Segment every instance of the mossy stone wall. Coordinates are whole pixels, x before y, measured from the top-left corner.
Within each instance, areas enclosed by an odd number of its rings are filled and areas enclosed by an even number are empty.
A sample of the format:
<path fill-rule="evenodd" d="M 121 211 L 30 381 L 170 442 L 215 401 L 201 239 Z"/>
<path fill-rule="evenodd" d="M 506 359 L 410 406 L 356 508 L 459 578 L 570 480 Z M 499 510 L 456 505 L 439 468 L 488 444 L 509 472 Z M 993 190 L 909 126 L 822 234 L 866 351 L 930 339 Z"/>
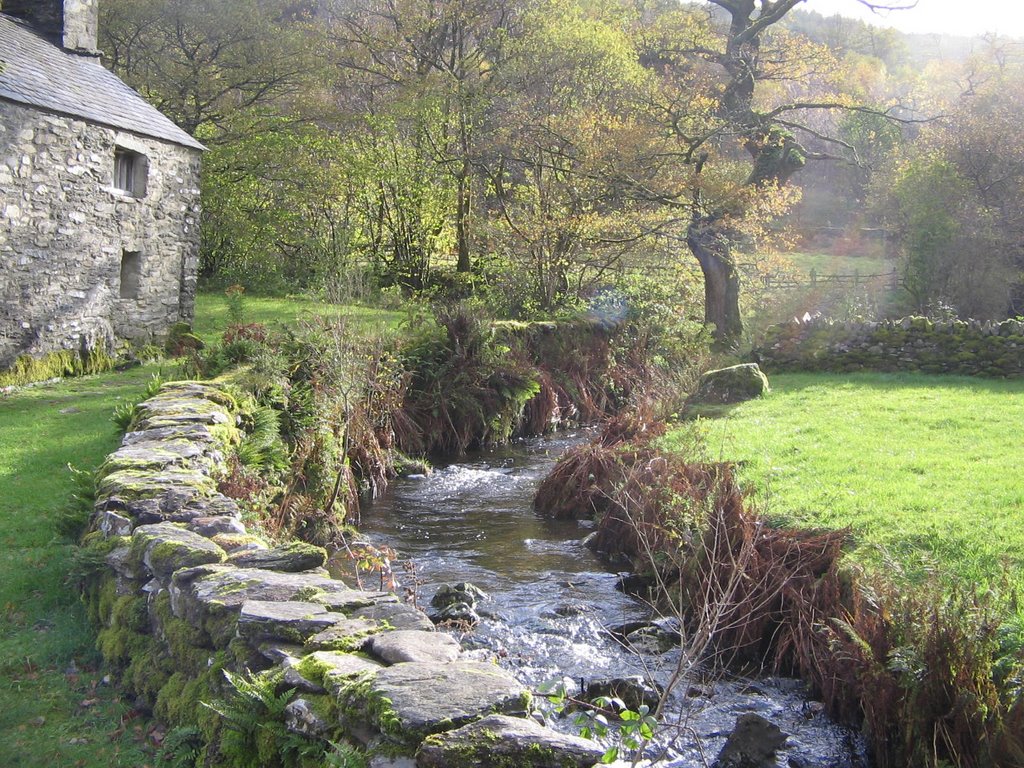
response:
<path fill-rule="evenodd" d="M 857 371 L 916 372 L 994 377 L 1014 377 L 1024 375 L 1024 321 L 1007 320 L 1000 323 L 956 320 L 932 320 L 921 316 L 872 323 L 840 323 L 825 319 L 788 323 L 772 327 L 761 345 L 752 352 L 753 358 L 769 371 L 853 372 Z"/>
<path fill-rule="evenodd" d="M 157 395 L 137 406 L 129 433 L 101 469 L 91 530 L 85 537 L 79 562 L 87 611 L 97 630 L 97 646 L 124 693 L 170 728 L 158 763 L 211 767 L 252 765 L 292 768 L 332 764 L 362 766 L 375 754 L 385 766 L 393 755 L 410 759 L 427 736 L 450 732 L 496 712 L 526 717 L 530 693 L 496 664 L 464 660 L 448 635 L 434 632 L 430 618 L 412 606 L 401 605 L 395 595 L 352 588 L 325 571 L 327 551 L 298 541 L 272 546 L 246 531 L 237 504 L 217 490 L 216 479 L 239 436 L 234 402 L 223 391 L 194 381 L 166 384 Z M 544 729 L 527 737 L 509 735 L 509 749 L 526 750 L 523 767 L 554 764 L 529 757 L 531 747 L 558 736 Z M 591 766 L 599 755 L 576 746 L 558 765 Z M 377 641 L 386 635 L 392 648 L 399 643 L 402 661 L 389 665 Z"/>

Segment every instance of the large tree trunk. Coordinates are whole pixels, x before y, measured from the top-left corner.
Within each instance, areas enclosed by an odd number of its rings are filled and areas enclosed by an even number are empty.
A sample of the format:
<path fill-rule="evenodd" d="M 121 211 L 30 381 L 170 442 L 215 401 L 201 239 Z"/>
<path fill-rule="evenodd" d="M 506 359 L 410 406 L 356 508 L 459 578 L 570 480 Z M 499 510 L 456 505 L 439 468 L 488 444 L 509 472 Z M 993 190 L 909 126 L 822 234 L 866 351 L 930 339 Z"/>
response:
<path fill-rule="evenodd" d="M 713 325 L 716 344 L 723 348 L 732 348 L 737 345 L 743 330 L 739 307 L 739 275 L 732 257 L 730 241 L 728 235 L 722 231 L 721 219 L 714 216 L 698 216 L 693 219 L 687 230 L 687 244 L 700 265 L 704 276 L 705 298 L 705 324 Z"/>

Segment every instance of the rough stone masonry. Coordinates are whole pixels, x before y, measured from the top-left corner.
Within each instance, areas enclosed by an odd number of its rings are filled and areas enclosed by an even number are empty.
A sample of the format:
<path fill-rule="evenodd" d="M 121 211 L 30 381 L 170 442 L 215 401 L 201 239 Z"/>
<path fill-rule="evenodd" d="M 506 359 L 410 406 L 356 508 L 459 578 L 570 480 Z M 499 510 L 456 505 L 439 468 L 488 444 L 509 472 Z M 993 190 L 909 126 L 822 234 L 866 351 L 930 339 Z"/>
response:
<path fill-rule="evenodd" d="M 19 354 L 38 356 L 61 349 L 88 351 L 101 344 L 111 351 L 116 339 L 146 340 L 163 335 L 173 323 L 192 320 L 199 239 L 199 178 L 201 145 L 174 125 L 98 62 L 94 40 L 82 40 L 95 26 L 96 3 L 48 1 L 31 4 L 4 4 L 0 17 L 0 197 L 0 370 L 10 366 Z M 64 22 L 64 36 L 59 38 L 48 26 L 55 18 Z M 55 11 L 44 18 L 38 8 L 54 4 Z"/>

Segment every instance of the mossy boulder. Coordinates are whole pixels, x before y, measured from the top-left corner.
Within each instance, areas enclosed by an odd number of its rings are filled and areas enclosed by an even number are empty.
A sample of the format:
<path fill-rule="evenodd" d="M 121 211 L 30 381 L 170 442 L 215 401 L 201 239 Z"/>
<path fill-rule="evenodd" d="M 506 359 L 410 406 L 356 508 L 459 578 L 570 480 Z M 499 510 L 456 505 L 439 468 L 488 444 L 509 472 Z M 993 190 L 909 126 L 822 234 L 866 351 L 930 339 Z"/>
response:
<path fill-rule="evenodd" d="M 525 714 L 529 704 L 529 692 L 507 672 L 493 664 L 469 661 L 445 662 L 413 662 L 396 664 L 379 671 L 365 687 L 354 691 L 348 706 L 374 725 L 389 740 L 412 750 L 428 735 L 457 728 L 493 713 Z"/>
<path fill-rule="evenodd" d="M 687 405 L 716 405 L 737 403 L 763 396 L 770 391 L 768 379 L 756 363 L 748 363 L 710 371 L 701 376 L 696 392 L 689 399 Z"/>
<path fill-rule="evenodd" d="M 385 668 L 380 663 L 362 656 L 351 653 L 323 651 L 316 651 L 305 656 L 294 668 L 303 678 L 321 686 L 335 695 L 340 695 L 342 690 L 358 679 L 364 680 Z"/>
<path fill-rule="evenodd" d="M 491 768 L 588 768 L 600 762 L 604 751 L 599 743 L 546 728 L 529 719 L 490 714 L 483 719 L 453 731 L 427 737 L 416 752 L 417 768 L 474 768 L 485 765 Z"/>
<path fill-rule="evenodd" d="M 131 542 L 131 557 L 136 566 L 142 565 L 157 578 L 168 582 L 175 571 L 196 566 L 223 562 L 227 554 L 212 541 L 171 522 L 140 526 L 133 531 Z"/>
<path fill-rule="evenodd" d="M 306 648 L 313 650 L 336 651 L 350 652 L 362 650 L 370 640 L 372 636 L 384 630 L 384 626 L 378 622 L 362 618 L 339 619 L 330 627 L 308 638 L 305 644 Z"/>

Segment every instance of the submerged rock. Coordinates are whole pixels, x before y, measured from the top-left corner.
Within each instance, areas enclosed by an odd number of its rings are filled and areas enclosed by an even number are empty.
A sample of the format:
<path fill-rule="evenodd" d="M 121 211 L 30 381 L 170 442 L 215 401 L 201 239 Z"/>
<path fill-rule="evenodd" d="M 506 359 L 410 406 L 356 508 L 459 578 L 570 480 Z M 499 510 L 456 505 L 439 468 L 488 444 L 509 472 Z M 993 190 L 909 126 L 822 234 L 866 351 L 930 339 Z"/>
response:
<path fill-rule="evenodd" d="M 481 766 L 513 766 L 520 768 L 588 768 L 601 760 L 603 750 L 598 743 L 558 732 L 540 725 L 531 720 L 500 715 L 490 715 L 484 719 L 450 732 L 427 737 L 416 753 L 417 768 L 477 768 Z"/>
<path fill-rule="evenodd" d="M 758 714 L 747 713 L 738 717 L 733 730 L 711 768 L 776 768 L 775 753 L 786 744 L 788 736 L 773 723 Z"/>

